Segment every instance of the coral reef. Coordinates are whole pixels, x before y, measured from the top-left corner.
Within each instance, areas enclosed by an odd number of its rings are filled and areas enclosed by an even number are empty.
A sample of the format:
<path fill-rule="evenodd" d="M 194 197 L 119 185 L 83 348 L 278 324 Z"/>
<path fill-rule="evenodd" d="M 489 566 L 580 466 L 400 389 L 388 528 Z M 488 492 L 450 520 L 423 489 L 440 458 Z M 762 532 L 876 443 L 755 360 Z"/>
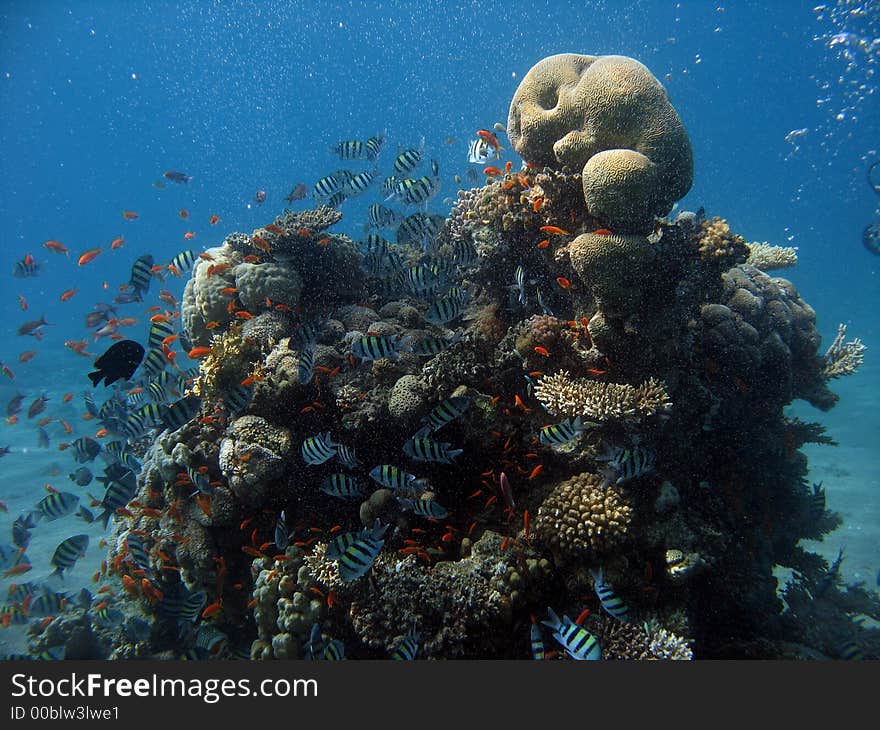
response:
<path fill-rule="evenodd" d="M 605 487 L 602 476 L 585 472 L 563 482 L 556 487 L 540 505 L 535 522 L 535 536 L 549 546 L 550 550 L 564 562 L 598 561 L 607 557 L 627 539 L 633 517 L 633 507 L 623 490 L 612 485 Z"/>
<path fill-rule="evenodd" d="M 593 421 L 627 420 L 636 421 L 668 410 L 673 406 L 663 383 L 655 378 L 650 378 L 637 386 L 604 382 L 587 379 L 573 380 L 567 371 L 541 377 L 534 390 L 534 395 L 553 416 L 581 417 Z"/>
<path fill-rule="evenodd" d="M 763 271 L 768 271 L 793 267 L 798 264 L 797 247 L 784 247 L 772 245 L 766 242 L 753 242 L 746 244 L 749 252 L 746 263 Z"/>
<path fill-rule="evenodd" d="M 507 129 L 515 150 L 525 159 L 540 166 L 582 168 L 583 191 L 588 211 L 616 232 L 649 232 L 655 216 L 663 216 L 690 189 L 694 169 L 689 138 L 661 84 L 641 63 L 623 56 L 593 56 L 561 54 L 542 59 L 524 76 L 511 101 Z"/>
<path fill-rule="evenodd" d="M 859 586 L 842 586 L 832 567 L 800 543 L 822 538 L 842 522 L 825 504 L 825 485 L 808 485 L 804 443 L 834 444 L 821 425 L 788 417 L 784 409 L 797 398 L 826 411 L 838 400 L 828 384 L 859 369 L 865 347 L 841 330 L 823 357 L 815 314 L 791 283 L 761 271 L 789 252 L 746 244 L 724 219 L 686 211 L 658 221 L 691 186 L 692 165 L 689 139 L 662 87 L 643 66 L 627 58 L 562 55 L 542 60 L 523 80 L 511 105 L 509 136 L 531 165 L 494 171 L 484 186 L 460 192 L 447 219 L 416 212 L 397 224 L 396 236 L 359 242 L 331 231 L 343 213 L 330 207 L 286 212 L 250 233 L 235 233 L 197 259 L 180 308 L 184 332 L 204 357 L 189 390 L 202 398 L 201 410 L 171 432 L 161 424 L 132 446 L 143 462 L 133 500 L 115 510 L 104 583 L 112 588 L 117 621 L 95 629 L 96 601 L 58 617 L 35 640 L 42 652 L 56 648 L 67 631 L 69 656 L 304 658 L 312 636 L 335 637 L 350 658 L 387 658 L 404 637 L 419 635 L 418 657 L 526 658 L 531 622 L 550 606 L 561 615 L 583 615 L 607 659 L 827 656 L 878 655 L 878 631 L 853 619 L 858 611 L 877 618 L 876 599 Z M 596 592 L 598 572 L 636 618 L 629 624 L 611 618 Z M 303 445 L 324 434 L 316 458 L 304 459 Z M 779 567 L 795 573 L 780 592 L 774 574 Z"/>
<path fill-rule="evenodd" d="M 849 342 L 845 341 L 846 333 L 846 325 L 839 324 L 837 334 L 823 357 L 822 376 L 827 380 L 853 374 L 857 371 L 863 362 L 865 347 L 857 337 Z"/>

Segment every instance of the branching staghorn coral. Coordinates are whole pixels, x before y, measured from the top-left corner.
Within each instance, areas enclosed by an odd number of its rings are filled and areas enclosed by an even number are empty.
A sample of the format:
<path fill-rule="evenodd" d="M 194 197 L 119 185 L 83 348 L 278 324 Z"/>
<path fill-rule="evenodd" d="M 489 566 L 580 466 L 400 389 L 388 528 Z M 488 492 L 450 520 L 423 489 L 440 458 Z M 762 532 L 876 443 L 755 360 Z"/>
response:
<path fill-rule="evenodd" d="M 663 382 L 652 377 L 637 387 L 627 384 L 605 383 L 587 379 L 573 380 L 567 371 L 542 377 L 534 390 L 535 396 L 553 416 L 575 417 L 581 416 L 594 421 L 625 420 L 636 421 L 673 407 Z"/>
<path fill-rule="evenodd" d="M 797 248 L 776 246 L 765 242 L 746 243 L 749 253 L 747 263 L 763 271 L 794 267 L 798 262 Z"/>
<path fill-rule="evenodd" d="M 825 381 L 855 373 L 863 362 L 863 354 L 866 348 L 857 337 L 846 343 L 846 324 L 839 324 L 838 333 L 823 357 L 824 365 L 822 371 Z"/>

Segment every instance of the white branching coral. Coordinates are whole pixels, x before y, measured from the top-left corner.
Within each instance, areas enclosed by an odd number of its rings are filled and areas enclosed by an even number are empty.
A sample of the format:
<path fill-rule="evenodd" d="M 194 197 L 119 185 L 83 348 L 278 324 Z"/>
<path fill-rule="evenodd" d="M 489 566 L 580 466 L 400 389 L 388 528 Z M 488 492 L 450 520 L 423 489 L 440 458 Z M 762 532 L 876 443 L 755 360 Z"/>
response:
<path fill-rule="evenodd" d="M 624 420 L 638 421 L 646 417 L 671 408 L 672 404 L 663 382 L 653 377 L 638 386 L 602 382 L 586 379 L 572 379 L 567 371 L 542 377 L 534 390 L 534 394 L 549 412 L 555 416 L 573 418 L 579 416 L 594 421 Z"/>
<path fill-rule="evenodd" d="M 693 660 L 693 653 L 687 640 L 671 632 L 664 628 L 662 628 L 653 633 L 650 644 L 650 651 L 654 658 L 661 660 Z"/>
<path fill-rule="evenodd" d="M 766 242 L 747 243 L 749 254 L 746 263 L 766 272 L 771 270 L 794 267 L 798 262 L 797 247 L 783 247 L 770 244 Z"/>
<path fill-rule="evenodd" d="M 840 324 L 835 338 L 824 355 L 822 371 L 825 381 L 855 373 L 863 361 L 863 355 L 866 348 L 857 337 L 846 343 L 846 324 Z"/>

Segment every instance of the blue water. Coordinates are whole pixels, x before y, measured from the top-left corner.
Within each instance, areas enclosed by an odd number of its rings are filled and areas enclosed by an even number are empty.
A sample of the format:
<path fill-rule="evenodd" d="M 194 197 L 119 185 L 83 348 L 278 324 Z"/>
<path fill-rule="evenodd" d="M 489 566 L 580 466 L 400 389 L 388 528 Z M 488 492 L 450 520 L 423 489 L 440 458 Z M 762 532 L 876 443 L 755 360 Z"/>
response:
<path fill-rule="evenodd" d="M 457 188 L 451 177 L 467 169 L 467 145 L 475 130 L 506 121 L 509 102 L 522 76 L 535 62 L 552 53 L 624 54 L 642 61 L 665 85 L 695 148 L 694 186 L 680 207 L 725 217 L 745 239 L 799 247 L 800 264 L 785 274 L 817 312 L 823 339 L 829 343 L 841 321 L 869 347 L 861 373 L 833 384 L 842 402 L 828 415 L 798 403 L 794 413 L 825 423 L 842 447 L 810 450 L 816 479 L 824 478 L 831 508 L 843 511 L 848 522 L 820 548 L 832 556 L 843 541 L 850 552 L 843 573 L 872 582 L 880 563 L 872 547 L 880 531 L 876 458 L 880 333 L 878 263 L 861 245 L 861 230 L 879 215 L 880 201 L 865 183 L 865 168 L 879 156 L 880 108 L 877 98 L 880 23 L 878 2 L 830 3 L 823 13 L 811 2 L 530 2 L 429 4 L 357 2 L 323 3 L 120 2 L 81 0 L 74 2 L 4 2 L 0 11 L 0 266 L 2 273 L 0 358 L 18 377 L 0 382 L 0 403 L 21 391 L 26 405 L 44 390 L 51 398 L 47 414 L 71 422 L 78 436 L 95 430 L 81 419 L 81 400 L 62 405 L 61 394 L 84 389 L 87 361 L 62 346 L 64 341 L 91 337 L 82 320 L 96 301 L 110 301 L 138 255 L 149 252 L 161 263 L 183 249 L 216 246 L 230 230 L 249 231 L 278 214 L 295 182 L 309 185 L 341 165 L 327 150 L 333 142 L 385 132 L 390 147 L 424 144 L 439 163 L 444 186 L 430 209 L 445 214 Z M 36 428 L 23 416 L 17 425 L 0 424 L 0 444 L 14 447 L 0 462 L 0 495 L 11 511 L 0 515 L 1 543 L 15 514 L 44 495 L 45 482 L 63 486 L 74 459 L 56 448 L 68 438 L 56 421 L 48 425 L 51 448 L 36 448 Z M 11 267 L 29 251 L 44 267 L 37 279 L 12 279 Z M 14 335 L 20 323 L 44 314 L 50 323 L 41 342 Z M 365 203 L 348 204 L 338 230 L 359 237 Z M 125 334 L 144 341 L 147 318 L 142 304 L 120 310 L 141 320 Z M 152 186 L 168 168 L 194 176 L 188 185 Z M 76 266 L 77 255 L 96 246 L 104 251 L 88 266 Z M 71 256 L 54 255 L 41 246 L 49 238 L 68 246 Z M 75 528 L 59 522 L 52 544 Z M 164 283 L 179 298 L 184 279 Z M 38 350 L 31 362 L 19 363 L 21 351 Z M 76 287 L 77 293 L 67 302 L 58 301 L 61 292 Z M 111 342 L 104 339 L 88 348 L 98 354 Z M 123 236 L 124 246 L 110 252 L 110 240 Z M 253 202 L 257 190 L 267 191 L 266 203 Z M 122 210 L 137 211 L 137 220 L 123 220 Z M 17 295 L 25 297 L 30 308 L 22 313 Z M 46 474 L 55 463 L 62 475 Z"/>

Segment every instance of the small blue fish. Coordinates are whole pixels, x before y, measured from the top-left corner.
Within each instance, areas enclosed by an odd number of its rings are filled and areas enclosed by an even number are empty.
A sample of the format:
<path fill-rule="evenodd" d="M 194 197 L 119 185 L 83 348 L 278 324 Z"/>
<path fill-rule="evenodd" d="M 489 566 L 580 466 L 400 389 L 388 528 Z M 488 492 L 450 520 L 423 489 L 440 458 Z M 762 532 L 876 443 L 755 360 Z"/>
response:
<path fill-rule="evenodd" d="M 818 583 L 813 593 L 814 597 L 821 597 L 837 580 L 844 555 L 844 550 L 841 546 L 837 557 L 823 576 Z"/>

